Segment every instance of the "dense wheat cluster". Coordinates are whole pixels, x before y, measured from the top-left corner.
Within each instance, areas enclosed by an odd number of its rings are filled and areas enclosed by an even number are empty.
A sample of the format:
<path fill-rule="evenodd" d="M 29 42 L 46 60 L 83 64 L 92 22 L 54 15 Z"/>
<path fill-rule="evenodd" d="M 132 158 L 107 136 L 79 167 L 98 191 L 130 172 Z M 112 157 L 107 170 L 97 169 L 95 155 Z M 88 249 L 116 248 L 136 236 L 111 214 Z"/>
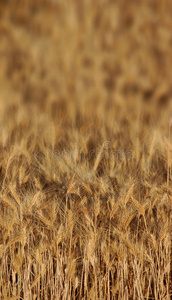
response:
<path fill-rule="evenodd" d="M 170 299 L 172 292 L 170 266 L 172 221 L 170 217 L 172 202 L 172 63 L 172 1 L 143 1 L 84 0 L 24 1 L 0 1 L 0 299 L 49 300 L 107 300 Z"/>

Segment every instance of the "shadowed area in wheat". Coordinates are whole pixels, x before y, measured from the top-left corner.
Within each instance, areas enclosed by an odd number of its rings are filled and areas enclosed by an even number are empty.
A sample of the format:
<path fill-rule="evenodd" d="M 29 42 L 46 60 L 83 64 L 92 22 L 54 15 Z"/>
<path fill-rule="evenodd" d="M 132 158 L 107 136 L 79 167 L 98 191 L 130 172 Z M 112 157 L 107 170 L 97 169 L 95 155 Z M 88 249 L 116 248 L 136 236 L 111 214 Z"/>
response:
<path fill-rule="evenodd" d="M 171 231 L 172 222 L 170 218 L 172 202 L 172 90 L 171 86 L 172 44 L 172 6 L 170 1 L 112 1 L 108 0 L 96 1 L 59 1 L 24 1 L 0 1 L 0 214 L 0 299 L 6 299 L 103 300 L 170 299 L 171 292 L 170 279 Z"/>

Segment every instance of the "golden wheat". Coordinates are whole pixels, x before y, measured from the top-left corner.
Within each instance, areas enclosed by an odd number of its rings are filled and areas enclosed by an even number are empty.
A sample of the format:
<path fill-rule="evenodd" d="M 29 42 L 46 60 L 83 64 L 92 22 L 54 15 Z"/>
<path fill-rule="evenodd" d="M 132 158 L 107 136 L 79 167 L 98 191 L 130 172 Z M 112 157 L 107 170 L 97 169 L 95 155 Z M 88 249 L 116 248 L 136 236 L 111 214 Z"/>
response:
<path fill-rule="evenodd" d="M 0 3 L 0 138 L 0 299 L 82 300 L 153 299 L 170 299 L 172 291 L 171 278 L 171 264 L 172 149 L 171 113 L 172 109 L 171 92 L 171 22 L 172 4 L 168 1 L 139 1 L 139 6 L 135 0 L 129 2 L 104 0 L 100 1 L 58 1 L 8 0 Z"/>

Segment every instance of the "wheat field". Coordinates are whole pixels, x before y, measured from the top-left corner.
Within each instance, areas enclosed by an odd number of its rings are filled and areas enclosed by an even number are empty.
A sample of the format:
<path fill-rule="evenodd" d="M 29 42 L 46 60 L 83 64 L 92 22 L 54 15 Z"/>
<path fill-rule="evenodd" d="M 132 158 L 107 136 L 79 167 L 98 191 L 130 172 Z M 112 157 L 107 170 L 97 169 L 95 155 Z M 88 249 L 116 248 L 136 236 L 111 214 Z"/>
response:
<path fill-rule="evenodd" d="M 114 300 L 170 300 L 172 293 L 172 256 L 171 252 L 172 222 L 172 73 L 172 1 L 163 0 L 138 1 L 88 0 L 39 0 L 9 0 L 0 2 L 0 299 L 49 300 Z"/>

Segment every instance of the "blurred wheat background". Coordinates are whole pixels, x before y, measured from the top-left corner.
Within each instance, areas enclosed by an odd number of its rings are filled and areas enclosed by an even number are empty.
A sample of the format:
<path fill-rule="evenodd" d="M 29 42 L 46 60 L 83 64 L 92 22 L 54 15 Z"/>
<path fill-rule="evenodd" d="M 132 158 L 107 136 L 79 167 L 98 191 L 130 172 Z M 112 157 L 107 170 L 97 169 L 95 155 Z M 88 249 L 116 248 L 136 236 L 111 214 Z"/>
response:
<path fill-rule="evenodd" d="M 170 268 L 172 222 L 170 218 L 172 203 L 172 15 L 172 2 L 167 0 L 134 1 L 96 0 L 63 0 L 40 1 L 26 0 L 0 0 L 0 299 L 9 299 L 106 300 L 170 299 L 172 292 L 172 268 Z"/>

